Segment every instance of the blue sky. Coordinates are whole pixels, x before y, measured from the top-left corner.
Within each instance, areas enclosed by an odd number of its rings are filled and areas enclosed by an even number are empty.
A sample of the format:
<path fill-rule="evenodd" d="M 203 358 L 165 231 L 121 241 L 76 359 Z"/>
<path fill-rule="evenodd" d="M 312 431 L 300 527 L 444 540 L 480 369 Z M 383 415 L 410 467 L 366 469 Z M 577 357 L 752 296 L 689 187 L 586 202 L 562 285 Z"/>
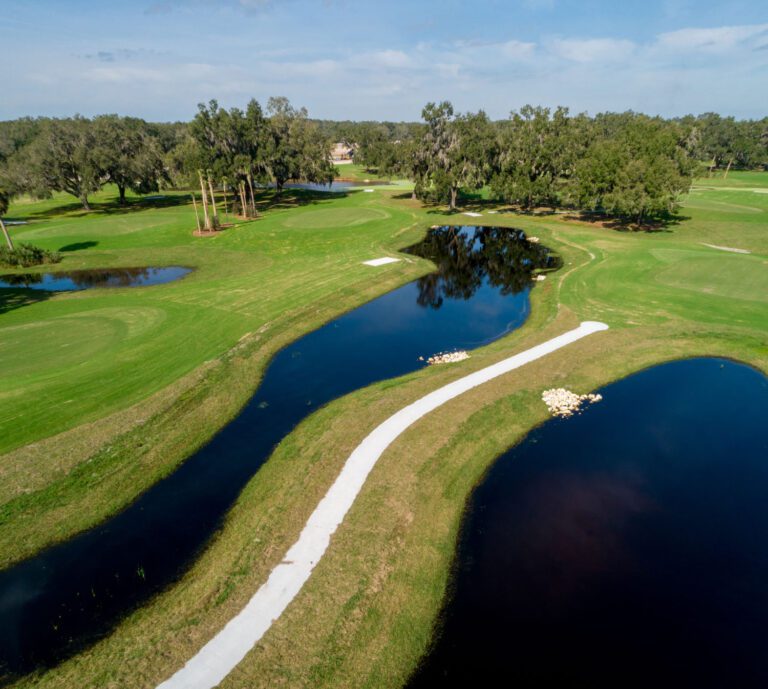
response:
<path fill-rule="evenodd" d="M 61 115 L 114 112 L 158 120 L 190 119 L 200 101 L 216 98 L 225 106 L 243 106 L 252 96 L 264 103 L 270 95 L 283 95 L 322 118 L 417 120 L 426 101 L 450 99 L 459 111 L 483 109 L 497 119 L 526 103 L 568 106 L 572 111 L 635 110 L 666 116 L 711 111 L 743 117 L 768 116 L 768 4 L 763 0 L 477 0 L 468 3 L 455 0 L 138 0 L 126 3 L 80 0 L 4 0 L 0 26 L 2 52 L 0 120 L 25 115 Z"/>

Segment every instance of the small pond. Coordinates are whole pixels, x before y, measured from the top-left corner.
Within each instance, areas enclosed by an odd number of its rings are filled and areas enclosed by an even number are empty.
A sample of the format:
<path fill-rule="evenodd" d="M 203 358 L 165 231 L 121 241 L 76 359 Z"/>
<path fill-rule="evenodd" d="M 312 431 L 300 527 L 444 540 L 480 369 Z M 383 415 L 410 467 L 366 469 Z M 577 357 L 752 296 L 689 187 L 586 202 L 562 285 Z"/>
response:
<path fill-rule="evenodd" d="M 574 418 L 552 420 L 530 433 L 520 444 L 498 458 L 470 500 L 457 555 L 455 576 L 433 647 L 408 687 L 572 687 L 596 689 L 666 687 L 747 689 L 768 685 L 768 377 L 746 366 L 719 359 L 691 359 L 654 367 L 601 389 L 604 399 Z"/>
<path fill-rule="evenodd" d="M 151 267 L 92 269 L 50 273 L 0 274 L 0 288 L 23 288 L 46 291 L 76 291 L 94 288 L 127 287 L 160 285 L 180 279 L 191 272 L 191 268 L 176 266 L 167 267 Z"/>
<path fill-rule="evenodd" d="M 360 189 L 389 184 L 389 182 L 380 180 L 368 181 L 334 180 L 330 185 L 326 185 L 314 183 L 287 183 L 284 188 L 299 189 L 321 192 L 339 193 L 355 189 Z"/>
<path fill-rule="evenodd" d="M 409 373 L 426 365 L 420 358 L 455 348 L 472 348 L 486 344 L 520 326 L 528 315 L 533 270 L 557 268 L 560 260 L 542 245 L 528 242 L 521 231 L 501 228 L 443 227 L 430 230 L 424 240 L 406 251 L 433 260 L 438 270 L 361 306 L 286 346 L 270 362 L 258 389 L 239 415 L 168 477 L 152 487 L 123 512 L 87 532 L 0 573 L 0 670 L 15 674 L 57 662 L 107 633 L 122 616 L 183 574 L 220 524 L 233 501 L 270 455 L 275 445 L 308 415 L 331 400 L 375 382 Z M 370 268 L 373 281 L 381 269 Z"/>

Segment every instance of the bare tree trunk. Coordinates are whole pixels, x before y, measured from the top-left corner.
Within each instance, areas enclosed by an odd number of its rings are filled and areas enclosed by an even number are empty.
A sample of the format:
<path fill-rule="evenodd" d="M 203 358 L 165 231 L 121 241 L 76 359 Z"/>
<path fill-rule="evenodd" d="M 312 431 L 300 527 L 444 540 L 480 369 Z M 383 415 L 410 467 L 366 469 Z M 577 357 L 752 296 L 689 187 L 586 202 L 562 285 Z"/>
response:
<path fill-rule="evenodd" d="M 241 213 L 243 218 L 247 218 L 246 195 L 245 187 L 245 183 L 241 180 L 239 184 L 239 191 L 241 206 Z"/>
<path fill-rule="evenodd" d="M 455 210 L 456 208 L 457 195 L 458 189 L 454 187 L 452 187 L 450 192 L 451 196 L 450 201 L 450 210 Z"/>
<path fill-rule="evenodd" d="M 192 195 L 193 204 L 195 212 L 196 220 L 197 232 L 201 234 L 201 229 L 200 220 L 197 207 L 196 200 L 194 193 Z"/>
<path fill-rule="evenodd" d="M 411 200 L 416 201 L 417 199 L 417 195 L 415 189 L 415 187 L 411 195 Z"/>
<path fill-rule="evenodd" d="M 726 179 L 729 172 L 731 168 L 733 162 L 733 158 L 730 158 L 726 169 L 723 176 L 723 179 Z"/>
<path fill-rule="evenodd" d="M 224 177 L 223 184 L 223 188 L 224 210 L 225 222 L 228 223 L 228 214 L 227 191 L 227 181 Z"/>
<path fill-rule="evenodd" d="M 91 209 L 88 201 L 87 194 L 83 194 L 80 199 L 83 207 L 85 210 L 90 211 Z"/>
<path fill-rule="evenodd" d="M 255 204 L 255 200 L 253 183 L 252 176 L 250 171 L 248 171 L 247 176 L 248 183 L 250 191 L 252 217 L 256 217 L 257 215 Z"/>
<path fill-rule="evenodd" d="M 203 178 L 202 171 L 199 170 L 198 173 L 201 187 L 203 208 L 205 230 L 210 231 L 211 229 L 211 225 L 208 213 L 207 204 L 207 192 L 205 187 L 205 183 Z"/>
<path fill-rule="evenodd" d="M 126 187 L 123 185 L 118 185 L 119 195 L 119 204 L 121 205 L 125 205 L 126 199 Z"/>
<path fill-rule="evenodd" d="M 5 239 L 7 245 L 10 250 L 14 252 L 14 246 L 9 233 L 4 222 L 0 218 L 0 229 Z"/>
<path fill-rule="evenodd" d="M 216 225 L 218 225 L 218 214 L 215 199 L 215 197 L 210 174 L 208 174 L 207 179 L 208 187 L 210 191 L 212 208 L 213 212 L 213 217 Z"/>

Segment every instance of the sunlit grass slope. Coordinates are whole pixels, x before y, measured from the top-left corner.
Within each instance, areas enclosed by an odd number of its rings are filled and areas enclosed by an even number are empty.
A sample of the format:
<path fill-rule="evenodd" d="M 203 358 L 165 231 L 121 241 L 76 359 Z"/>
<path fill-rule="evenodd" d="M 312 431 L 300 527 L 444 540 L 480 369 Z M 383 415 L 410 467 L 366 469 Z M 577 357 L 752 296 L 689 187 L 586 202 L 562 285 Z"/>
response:
<path fill-rule="evenodd" d="M 51 320 L 70 317 L 71 303 L 123 299 L 120 310 L 196 306 L 199 320 L 234 319 L 230 337 L 220 336 L 222 352 L 240 332 L 257 332 L 238 349 L 201 367 L 204 354 L 171 353 L 194 371 L 141 402 L 147 420 L 126 408 L 88 426 L 113 454 L 102 458 L 102 444 L 81 448 L 81 425 L 56 440 L 71 453 L 71 467 L 93 452 L 105 470 L 90 482 L 69 481 L 72 469 L 51 470 L 50 459 L 24 446 L 6 455 L 0 486 L 8 497 L 18 481 L 38 487 L 9 501 L 0 537 L 5 558 L 81 527 L 116 507 L 112 494 L 124 499 L 169 464 L 150 449 L 136 462 L 133 457 L 139 444 L 173 449 L 181 458 L 200 418 L 210 430 L 234 412 L 229 397 L 245 400 L 269 351 L 320 320 L 426 270 L 426 264 L 401 262 L 372 275 L 358 266 L 362 256 L 379 255 L 406 244 L 433 223 L 482 223 L 522 227 L 562 254 L 564 266 L 533 289 L 531 318 L 521 329 L 451 366 L 433 367 L 353 393 L 318 410 L 289 435 L 244 490 L 219 534 L 181 581 L 127 618 L 111 636 L 62 666 L 20 682 L 20 686 L 53 687 L 90 686 L 153 687 L 185 663 L 253 594 L 284 555 L 353 448 L 383 419 L 436 387 L 571 328 L 581 320 L 603 319 L 611 328 L 464 395 L 422 419 L 387 449 L 304 590 L 222 687 L 400 687 L 427 648 L 446 588 L 465 499 L 494 458 L 548 416 L 540 397 L 542 389 L 561 385 L 583 393 L 657 362 L 688 356 L 711 355 L 732 357 L 768 371 L 768 193 L 768 174 L 733 173 L 718 187 L 702 179 L 685 202 L 680 222 L 656 234 L 620 232 L 555 215 L 486 214 L 480 219 L 420 207 L 394 191 L 354 195 L 293 209 L 274 209 L 258 222 L 232 230 L 211 242 L 192 240 L 183 208 L 146 210 L 146 230 L 107 238 L 78 231 L 78 223 L 98 222 L 100 218 L 53 217 L 39 224 L 39 241 L 49 248 L 94 239 L 99 245 L 73 253 L 67 264 L 186 264 L 200 266 L 195 274 L 167 288 L 63 296 L 2 314 L 30 327 L 51 328 Z M 41 344 L 24 369 L 33 376 L 47 357 L 64 357 L 75 374 L 86 359 Z M 136 317 L 137 340 L 172 352 L 162 330 L 146 315 Z M 120 339 L 101 324 L 107 344 L 90 346 L 118 351 Z M 297 316 L 281 329 L 286 302 Z M 60 239 L 44 234 L 46 222 L 54 233 L 69 225 Z M 190 316 L 195 338 L 208 332 Z M 11 347 L 17 364 L 24 358 L 22 345 Z M 123 429 L 116 441 L 106 423 Z M 739 255 L 707 244 L 752 252 Z M 190 337 L 180 322 L 175 337 Z M 153 244 L 155 233 L 170 237 Z M 121 250 L 111 242 L 128 241 Z"/>

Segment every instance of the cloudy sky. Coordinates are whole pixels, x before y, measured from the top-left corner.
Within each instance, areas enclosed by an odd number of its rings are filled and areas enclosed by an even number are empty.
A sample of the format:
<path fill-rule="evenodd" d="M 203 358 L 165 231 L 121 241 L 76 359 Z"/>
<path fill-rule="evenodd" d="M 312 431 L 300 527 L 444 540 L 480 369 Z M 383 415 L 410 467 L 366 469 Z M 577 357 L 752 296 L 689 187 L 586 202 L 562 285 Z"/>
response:
<path fill-rule="evenodd" d="M 417 120 L 426 101 L 449 99 L 460 110 L 484 109 L 498 119 L 524 104 L 566 105 L 573 111 L 633 110 L 668 115 L 714 111 L 741 117 L 768 116 L 768 4 L 763 0 L 392 0 L 137 0 L 125 3 L 84 0 L 4 0 L 1 19 L 0 120 L 25 115 L 62 115 L 114 112 L 158 120 L 190 119 L 199 101 L 215 98 L 225 106 L 242 106 L 253 96 L 264 103 L 270 95 L 284 95 L 319 118 Z"/>

